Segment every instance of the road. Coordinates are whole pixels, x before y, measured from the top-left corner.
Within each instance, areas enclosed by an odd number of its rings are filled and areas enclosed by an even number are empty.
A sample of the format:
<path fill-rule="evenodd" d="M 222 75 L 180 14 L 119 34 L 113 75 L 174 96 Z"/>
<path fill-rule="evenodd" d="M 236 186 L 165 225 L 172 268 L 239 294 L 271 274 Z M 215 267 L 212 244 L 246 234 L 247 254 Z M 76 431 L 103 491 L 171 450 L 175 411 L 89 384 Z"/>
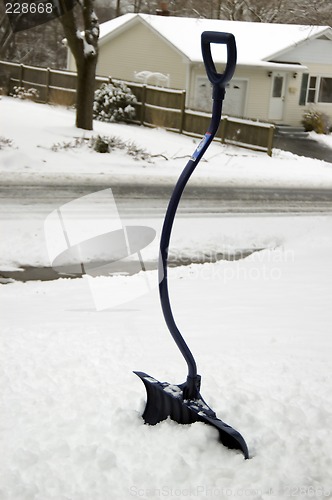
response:
<path fill-rule="evenodd" d="M 202 188 L 196 185 L 187 187 L 179 208 L 179 214 L 186 216 L 213 215 L 231 213 L 312 213 L 332 212 L 332 189 L 305 189 L 229 187 L 213 186 Z M 24 209 L 25 213 L 32 216 L 36 211 L 48 213 L 63 204 L 85 195 L 108 188 L 107 183 L 90 183 L 77 184 L 71 183 L 64 185 L 51 184 L 33 185 L 20 185 L 9 183 L 0 186 L 0 198 L 1 204 L 0 217 L 5 218 L 16 216 Z M 119 211 L 134 217 L 160 217 L 165 211 L 169 197 L 172 191 L 173 185 L 159 186 L 147 186 L 136 184 L 117 184 L 112 189 Z"/>

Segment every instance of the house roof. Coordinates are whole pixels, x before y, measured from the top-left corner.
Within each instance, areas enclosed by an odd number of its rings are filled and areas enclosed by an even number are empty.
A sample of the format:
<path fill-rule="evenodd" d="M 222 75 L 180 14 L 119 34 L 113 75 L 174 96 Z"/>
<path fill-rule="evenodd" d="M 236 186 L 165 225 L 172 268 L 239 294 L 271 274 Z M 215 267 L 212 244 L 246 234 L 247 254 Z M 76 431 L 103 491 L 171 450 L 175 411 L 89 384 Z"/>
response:
<path fill-rule="evenodd" d="M 236 39 L 238 56 L 238 64 L 253 66 L 280 66 L 280 63 L 273 63 L 274 58 L 308 41 L 325 35 L 332 40 L 332 29 L 328 26 L 317 26 L 286 24 L 253 23 L 249 22 L 207 19 L 202 19 L 141 14 L 126 14 L 101 24 L 100 29 L 100 45 L 102 45 L 122 31 L 139 21 L 148 26 L 191 62 L 202 62 L 200 36 L 203 31 L 216 31 L 233 33 Z M 226 50 L 212 46 L 215 63 L 225 63 L 226 55 Z"/>

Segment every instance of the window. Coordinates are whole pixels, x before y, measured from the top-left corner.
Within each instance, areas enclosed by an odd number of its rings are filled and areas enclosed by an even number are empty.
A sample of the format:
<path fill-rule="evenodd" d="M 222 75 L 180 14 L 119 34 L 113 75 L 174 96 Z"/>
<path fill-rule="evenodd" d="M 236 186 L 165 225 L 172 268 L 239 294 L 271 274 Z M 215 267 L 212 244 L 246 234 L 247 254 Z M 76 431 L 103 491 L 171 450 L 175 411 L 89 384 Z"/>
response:
<path fill-rule="evenodd" d="M 312 75 L 309 79 L 308 91 L 307 96 L 307 102 L 309 103 L 313 103 L 315 102 L 316 86 L 317 81 L 317 77 L 313 76 Z"/>
<path fill-rule="evenodd" d="M 307 74 L 303 74 L 302 81 L 299 104 L 303 105 L 306 103 L 332 103 L 332 77 L 314 76 L 310 76 Z"/>
<path fill-rule="evenodd" d="M 283 97 L 282 96 L 283 80 L 283 76 L 276 76 L 274 77 L 273 86 L 272 97 L 277 98 Z"/>
<path fill-rule="evenodd" d="M 318 102 L 328 103 L 332 103 L 332 78 L 321 77 L 320 80 L 319 91 L 318 98 Z"/>
<path fill-rule="evenodd" d="M 303 73 L 302 77 L 300 93 L 299 101 L 299 105 L 304 106 L 306 103 L 306 99 L 308 83 L 309 74 L 307 73 Z"/>

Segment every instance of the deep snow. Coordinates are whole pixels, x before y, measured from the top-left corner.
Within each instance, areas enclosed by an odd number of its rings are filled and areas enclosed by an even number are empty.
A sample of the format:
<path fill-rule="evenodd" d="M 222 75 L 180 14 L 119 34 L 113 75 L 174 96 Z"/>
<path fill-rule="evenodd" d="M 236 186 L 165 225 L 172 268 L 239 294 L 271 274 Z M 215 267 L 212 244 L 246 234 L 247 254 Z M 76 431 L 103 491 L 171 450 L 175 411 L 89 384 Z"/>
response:
<path fill-rule="evenodd" d="M 331 340 L 332 216 L 226 216 L 197 220 L 197 231 L 187 234 L 185 220 L 175 224 L 172 251 L 186 256 L 191 252 L 264 248 L 241 260 L 183 266 L 170 270 L 170 292 L 176 320 L 196 358 L 202 379 L 202 395 L 218 416 L 239 430 L 247 441 L 252 459 L 245 461 L 241 454 L 219 445 L 215 430 L 199 423 L 184 427 L 168 420 L 154 427 L 144 426 L 141 416 L 145 399 L 144 385 L 131 371 L 142 370 L 162 381 L 181 383 L 186 379 L 186 367 L 164 324 L 156 288 L 127 302 L 97 311 L 87 279 L 1 284 L 1 392 L 0 441 L 1 445 L 0 500 L 100 500 L 142 498 L 248 498 L 257 500 L 275 498 L 332 498 L 332 466 L 330 439 L 332 404 L 331 377 Z M 176 179 L 184 159 L 139 164 L 121 153 L 101 157 L 86 150 L 53 153 L 46 147 L 77 134 L 66 122 L 74 113 L 62 109 L 5 99 L 0 102 L 0 111 L 8 111 L 5 135 L 19 147 L 0 150 L 2 182 L 51 178 L 71 181 L 79 175 L 87 179 L 104 174 L 112 181 L 136 178 L 164 183 Z M 331 167 L 326 163 L 277 152 L 274 157 L 214 144 L 195 182 L 244 183 L 254 185 L 332 185 Z M 44 208 L 25 206 L 20 199 L 14 206 L 3 206 L 0 267 L 22 264 L 22 255 L 31 263 L 47 263 L 43 236 Z M 134 140 L 154 153 L 163 151 L 168 157 L 186 155 L 194 140 L 162 131 L 96 123 L 96 130 Z M 140 274 L 131 277 L 93 278 L 96 285 L 110 279 L 118 295 L 136 288 Z M 148 273 L 156 281 L 155 272 Z"/>

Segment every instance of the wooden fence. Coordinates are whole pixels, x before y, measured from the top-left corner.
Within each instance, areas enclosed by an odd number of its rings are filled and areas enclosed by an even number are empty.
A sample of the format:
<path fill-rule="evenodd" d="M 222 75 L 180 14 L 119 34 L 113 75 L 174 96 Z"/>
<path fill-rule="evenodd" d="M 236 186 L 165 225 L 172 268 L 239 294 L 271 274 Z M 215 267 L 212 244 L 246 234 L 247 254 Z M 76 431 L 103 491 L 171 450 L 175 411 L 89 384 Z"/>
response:
<path fill-rule="evenodd" d="M 207 130 L 212 114 L 186 109 L 186 91 L 162 88 L 131 82 L 125 82 L 137 98 L 135 123 L 155 127 L 162 127 L 169 130 L 194 136 L 202 136 Z M 76 92 L 76 73 L 63 70 L 56 70 L 48 68 L 35 67 L 8 62 L 0 61 L 0 72 L 9 92 L 12 92 L 14 86 L 18 86 L 28 88 L 32 87 L 37 89 L 39 93 L 38 102 L 61 104 L 69 106 L 75 104 Z M 268 123 L 223 116 L 216 138 L 218 138 L 223 142 L 265 152 L 271 156 L 272 152 L 274 135 L 274 125 Z M 97 76 L 95 82 L 96 90 L 104 82 L 109 82 L 109 78 Z"/>

